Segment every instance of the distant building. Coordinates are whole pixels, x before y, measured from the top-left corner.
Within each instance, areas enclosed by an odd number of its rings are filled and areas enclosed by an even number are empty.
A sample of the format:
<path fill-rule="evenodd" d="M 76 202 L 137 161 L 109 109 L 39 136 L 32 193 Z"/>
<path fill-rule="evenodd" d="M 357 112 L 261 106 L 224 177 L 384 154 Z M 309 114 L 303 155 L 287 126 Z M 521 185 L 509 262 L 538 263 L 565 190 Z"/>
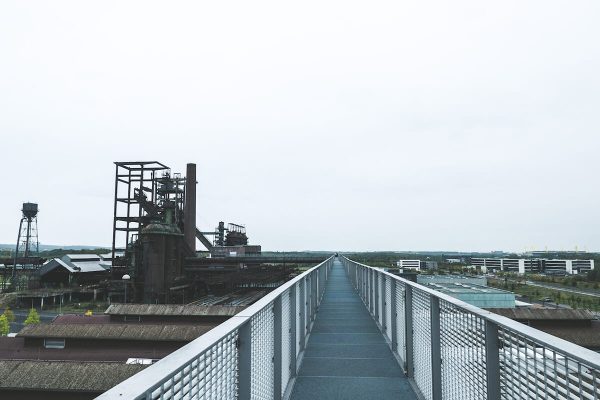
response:
<path fill-rule="evenodd" d="M 447 258 L 446 261 L 449 264 L 460 264 L 464 263 L 464 259 L 462 258 Z"/>
<path fill-rule="evenodd" d="M 421 268 L 421 261 L 419 260 L 400 260 L 396 262 L 397 267 L 401 269 L 402 270 L 410 270 L 419 271 Z"/>
<path fill-rule="evenodd" d="M 438 268 L 438 262 L 436 261 L 430 261 L 426 260 L 428 261 L 421 261 L 421 269 L 432 270 L 437 270 Z"/>
<path fill-rule="evenodd" d="M 420 260 L 400 260 L 396 262 L 397 267 L 403 270 L 410 270 L 419 271 L 423 269 L 428 270 L 434 270 L 438 268 L 438 264 L 436 261 Z"/>
<path fill-rule="evenodd" d="M 594 260 L 577 260 L 555 259 L 542 259 L 538 258 L 528 259 L 486 258 L 471 258 L 471 264 L 485 272 L 490 271 L 505 271 L 523 274 L 532 272 L 543 273 L 550 275 L 567 275 L 583 273 L 594 269 Z"/>
<path fill-rule="evenodd" d="M 459 284 L 470 284 L 482 286 L 487 286 L 487 278 L 482 276 L 449 275 L 429 275 L 421 274 L 417 276 L 417 283 L 425 285 L 432 283 L 444 284 L 448 283 Z"/>
<path fill-rule="evenodd" d="M 40 360 L 20 360 L 0 360 L 0 398 L 18 400 L 82 400 L 93 399 L 133 375 L 144 369 L 148 365 L 136 364 L 128 364 L 121 362 L 52 361 Z"/>
<path fill-rule="evenodd" d="M 14 337 L 0 337 L 0 399 L 55 400 L 91 400 L 151 364 L 184 346 L 244 309 L 246 306 L 213 306 L 114 304 L 102 315 L 87 316 L 71 314 L 58 316 L 50 323 L 28 325 Z"/>
<path fill-rule="evenodd" d="M 110 272 L 112 261 L 110 254 L 101 255 L 87 254 L 68 254 L 60 258 L 55 258 L 46 262 L 39 270 L 41 282 L 50 285 L 68 285 L 76 282 L 80 284 L 97 282 L 110 277 Z"/>
<path fill-rule="evenodd" d="M 475 306 L 483 308 L 515 308 L 515 294 L 510 292 L 475 284 L 461 283 L 432 283 L 424 285 L 430 288 L 458 299 Z"/>

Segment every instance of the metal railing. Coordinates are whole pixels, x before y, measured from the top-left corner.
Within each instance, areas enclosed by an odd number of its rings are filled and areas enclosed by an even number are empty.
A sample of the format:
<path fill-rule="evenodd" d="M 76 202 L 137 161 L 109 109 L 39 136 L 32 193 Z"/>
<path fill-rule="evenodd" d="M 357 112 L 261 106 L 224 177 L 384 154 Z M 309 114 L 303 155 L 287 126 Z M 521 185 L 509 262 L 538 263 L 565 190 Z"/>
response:
<path fill-rule="evenodd" d="M 468 304 L 462 301 L 381 270 L 340 257 L 349 276 L 366 306 L 375 319 L 394 353 L 399 359 L 408 377 L 412 379 L 421 395 L 427 400 L 454 399 L 600 399 L 600 354 L 509 319 Z"/>
<path fill-rule="evenodd" d="M 99 396 L 98 400 L 120 399 L 280 399 L 289 395 L 294 382 L 333 261 L 332 257 L 291 280 L 273 291 L 254 304 L 195 340 Z"/>

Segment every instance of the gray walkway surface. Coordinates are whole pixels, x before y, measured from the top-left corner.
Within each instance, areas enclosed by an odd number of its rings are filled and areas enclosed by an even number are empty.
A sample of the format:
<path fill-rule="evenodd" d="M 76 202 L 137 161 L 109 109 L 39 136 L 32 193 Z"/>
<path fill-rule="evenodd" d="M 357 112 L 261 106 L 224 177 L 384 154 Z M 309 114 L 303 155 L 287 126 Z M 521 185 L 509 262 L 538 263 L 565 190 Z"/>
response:
<path fill-rule="evenodd" d="M 333 266 L 305 353 L 291 397 L 292 400 L 335 399 L 361 400 L 376 399 L 417 399 L 415 394 L 370 314 L 354 289 L 341 263 L 337 260 Z"/>

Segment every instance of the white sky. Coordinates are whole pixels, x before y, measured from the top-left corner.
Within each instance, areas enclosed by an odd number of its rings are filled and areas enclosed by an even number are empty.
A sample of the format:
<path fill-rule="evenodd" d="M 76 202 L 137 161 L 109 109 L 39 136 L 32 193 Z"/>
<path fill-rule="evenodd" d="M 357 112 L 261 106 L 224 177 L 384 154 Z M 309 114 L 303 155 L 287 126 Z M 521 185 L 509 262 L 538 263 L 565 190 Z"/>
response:
<path fill-rule="evenodd" d="M 271 250 L 331 249 L 350 250 L 522 250 L 526 247 L 600 250 L 597 227 L 600 221 L 598 166 L 600 143 L 600 1 L 318 1 L 104 2 L 3 0 L 0 4 L 0 151 L 4 176 L 0 198 L 0 242 L 13 243 L 16 237 L 22 201 L 39 202 L 40 241 L 47 244 L 110 245 L 111 239 L 114 161 L 157 159 L 184 173 L 186 161 L 198 163 L 198 223 L 203 230 L 214 228 L 219 220 L 247 224 L 251 241 Z"/>

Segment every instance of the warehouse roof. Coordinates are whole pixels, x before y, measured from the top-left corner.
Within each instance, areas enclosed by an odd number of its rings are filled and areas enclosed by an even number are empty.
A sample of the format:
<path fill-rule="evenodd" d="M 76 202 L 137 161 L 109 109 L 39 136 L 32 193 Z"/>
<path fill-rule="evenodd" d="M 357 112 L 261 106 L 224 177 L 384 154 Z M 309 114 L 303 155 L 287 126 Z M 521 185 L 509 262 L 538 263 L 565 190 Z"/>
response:
<path fill-rule="evenodd" d="M 232 316 L 242 311 L 246 306 L 224 306 L 220 305 L 212 306 L 181 305 L 163 304 L 155 304 L 151 305 L 139 304 L 111 304 L 105 312 L 105 314 L 113 315 L 162 316 Z"/>
<path fill-rule="evenodd" d="M 145 368 L 146 365 L 135 364 L 92 362 L 31 361 L 3 360 L 0 364 L 0 389 L 19 389 L 42 390 L 98 392 L 104 392 Z"/>
<path fill-rule="evenodd" d="M 108 271 L 110 269 L 111 265 L 110 261 L 102 261 L 98 256 L 83 258 L 72 258 L 68 255 L 61 258 L 54 258 L 45 263 L 40 269 L 40 274 L 44 275 L 57 268 L 63 268 L 71 273 L 104 272 Z"/>
<path fill-rule="evenodd" d="M 17 337 L 32 338 L 57 338 L 111 340 L 133 340 L 142 341 L 146 340 L 159 341 L 191 341 L 213 328 L 216 324 L 196 325 L 173 325 L 117 324 L 33 324 L 25 327 L 18 333 Z"/>
<path fill-rule="evenodd" d="M 550 334 L 584 347 L 592 349 L 600 349 L 600 321 L 592 321 L 591 327 L 540 327 L 539 329 Z"/>
<path fill-rule="evenodd" d="M 555 309 L 545 308 L 501 308 L 497 309 L 491 309 L 489 310 L 511 319 L 522 320 L 590 320 L 594 319 L 594 314 L 587 310 L 579 309 L 567 309 L 559 308 Z"/>
<path fill-rule="evenodd" d="M 486 286 L 471 283 L 449 282 L 429 282 L 425 285 L 428 287 L 449 295 L 460 294 L 466 294 L 464 293 L 473 294 L 513 294 L 513 293 L 503 290 Z"/>

